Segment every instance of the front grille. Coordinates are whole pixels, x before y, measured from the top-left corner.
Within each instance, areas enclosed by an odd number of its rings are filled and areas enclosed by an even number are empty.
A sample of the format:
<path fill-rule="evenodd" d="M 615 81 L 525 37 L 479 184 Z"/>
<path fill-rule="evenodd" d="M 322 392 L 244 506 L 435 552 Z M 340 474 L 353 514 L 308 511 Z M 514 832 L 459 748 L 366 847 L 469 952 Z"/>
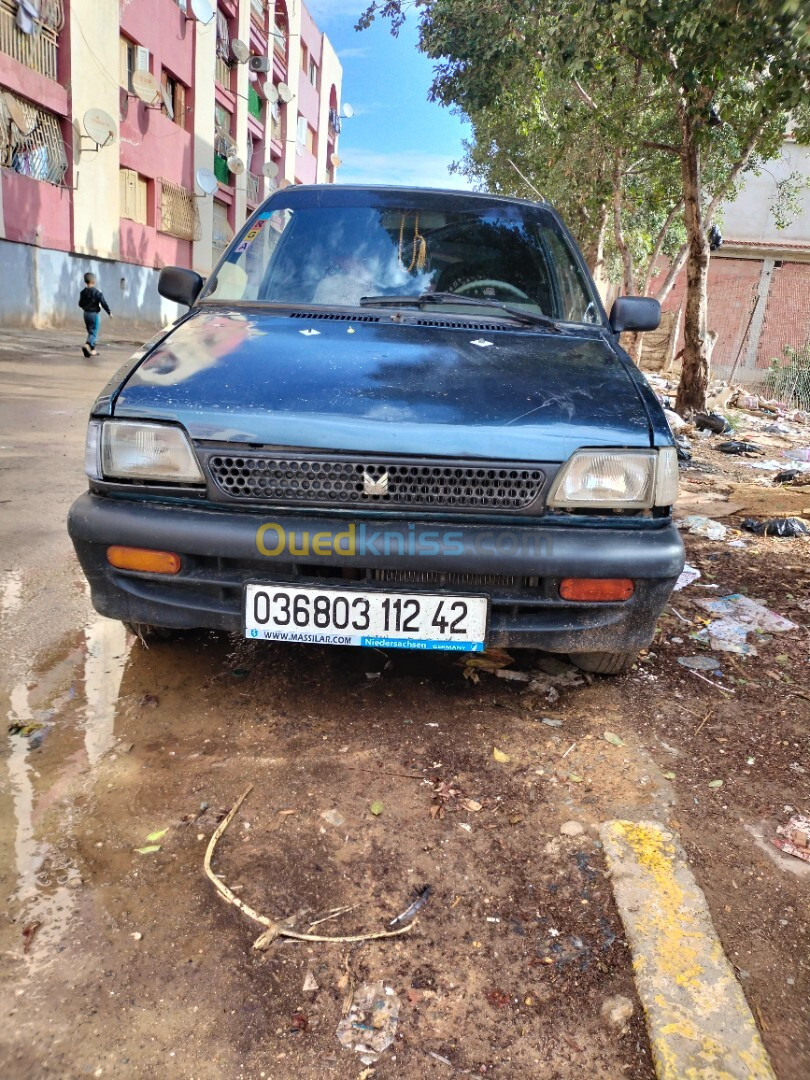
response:
<path fill-rule="evenodd" d="M 223 494 L 237 500 L 265 503 L 328 505 L 339 507 L 385 506 L 430 508 L 526 510 L 539 498 L 545 478 L 541 470 L 520 466 L 439 464 L 398 460 L 374 461 L 345 457 L 327 459 L 282 457 L 262 452 L 246 452 L 238 454 L 214 453 L 207 457 L 207 467 L 214 485 Z"/>
<path fill-rule="evenodd" d="M 526 578 L 513 575 L 483 574 L 450 572 L 385 569 L 370 570 L 372 580 L 383 583 L 421 585 L 482 587 L 486 586 L 507 589 L 522 589 L 528 587 L 539 587 L 539 578 Z"/>

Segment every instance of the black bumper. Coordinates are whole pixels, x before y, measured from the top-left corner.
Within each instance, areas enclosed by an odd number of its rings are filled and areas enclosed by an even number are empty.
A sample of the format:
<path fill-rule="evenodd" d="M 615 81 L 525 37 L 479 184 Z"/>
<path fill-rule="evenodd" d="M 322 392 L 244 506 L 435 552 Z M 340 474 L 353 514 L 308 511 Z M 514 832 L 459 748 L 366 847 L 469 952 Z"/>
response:
<path fill-rule="evenodd" d="M 526 526 L 409 522 L 395 519 L 355 522 L 350 542 L 338 540 L 336 553 L 314 552 L 314 534 L 346 537 L 349 526 L 345 517 L 282 512 L 258 514 L 84 494 L 72 506 L 67 525 L 99 613 L 112 618 L 174 628 L 206 627 L 240 632 L 243 586 L 247 580 L 436 592 L 486 593 L 492 599 L 488 644 L 541 648 L 552 652 L 627 651 L 649 645 L 658 618 L 684 565 L 683 545 L 672 522 L 645 522 L 642 527 L 616 524 Z M 107 563 L 106 548 L 113 544 L 169 550 L 182 555 L 182 572 L 172 577 L 116 570 Z M 564 577 L 633 578 L 636 590 L 630 600 L 614 603 L 568 602 L 559 597 L 559 583 Z M 269 521 L 274 529 L 262 534 L 263 555 L 257 542 L 258 531 Z M 279 546 L 281 535 L 292 540 L 275 556 L 265 554 Z"/>

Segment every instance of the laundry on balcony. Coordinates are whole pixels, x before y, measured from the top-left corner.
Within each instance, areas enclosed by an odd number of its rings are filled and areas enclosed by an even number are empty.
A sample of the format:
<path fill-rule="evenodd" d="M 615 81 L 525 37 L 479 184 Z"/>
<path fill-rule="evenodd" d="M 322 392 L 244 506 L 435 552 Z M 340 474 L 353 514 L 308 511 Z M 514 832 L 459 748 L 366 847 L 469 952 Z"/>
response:
<path fill-rule="evenodd" d="M 58 116 L 46 111 L 7 90 L 0 94 L 0 164 L 32 179 L 43 181 L 56 185 L 63 184 L 68 162 Z"/>

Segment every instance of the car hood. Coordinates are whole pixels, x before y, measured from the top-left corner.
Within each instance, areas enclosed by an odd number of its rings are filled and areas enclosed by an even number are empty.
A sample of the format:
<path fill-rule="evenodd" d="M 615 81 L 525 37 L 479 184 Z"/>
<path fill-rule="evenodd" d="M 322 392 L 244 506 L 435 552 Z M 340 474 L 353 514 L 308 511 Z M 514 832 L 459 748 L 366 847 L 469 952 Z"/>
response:
<path fill-rule="evenodd" d="M 650 419 L 632 373 L 602 335 L 469 323 L 443 327 L 435 316 L 379 316 L 363 311 L 355 319 L 317 314 L 200 309 L 170 332 L 132 371 L 113 401 L 114 416 L 165 419 L 181 423 L 195 439 L 307 448 L 507 460 L 562 461 L 580 446 L 651 446 Z"/>

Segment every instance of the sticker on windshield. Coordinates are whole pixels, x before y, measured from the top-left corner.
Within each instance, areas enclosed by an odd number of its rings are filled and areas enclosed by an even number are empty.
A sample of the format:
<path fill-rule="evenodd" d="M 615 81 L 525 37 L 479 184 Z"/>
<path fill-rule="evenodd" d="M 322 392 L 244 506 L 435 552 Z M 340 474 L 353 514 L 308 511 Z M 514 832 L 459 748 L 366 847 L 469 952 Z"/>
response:
<path fill-rule="evenodd" d="M 234 251 L 235 255 L 243 255 L 259 235 L 271 216 L 269 212 L 263 212 L 256 220 Z"/>

